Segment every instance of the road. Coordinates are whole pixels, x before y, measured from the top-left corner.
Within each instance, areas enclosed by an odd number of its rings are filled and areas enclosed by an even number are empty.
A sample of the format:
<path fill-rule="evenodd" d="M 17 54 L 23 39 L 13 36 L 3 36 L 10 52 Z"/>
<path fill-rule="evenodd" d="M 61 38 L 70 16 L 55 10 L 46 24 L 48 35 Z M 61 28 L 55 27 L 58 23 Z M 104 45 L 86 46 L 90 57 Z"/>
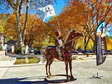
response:
<path fill-rule="evenodd" d="M 54 83 L 59 84 L 112 84 L 112 79 L 111 81 L 112 75 L 112 57 L 107 57 L 107 58 L 105 62 L 105 63 L 98 67 L 96 65 L 95 59 L 83 60 L 78 60 L 80 61 L 74 60 L 73 63 L 73 74 L 76 79 L 77 77 L 77 80 L 72 81 L 68 82 L 64 82 L 62 81 L 66 79 L 66 77 L 64 76 L 55 76 L 49 79 L 48 78 L 49 82 L 44 80 L 46 75 L 45 74 L 45 64 L 24 64 L 20 65 L 6 66 L 5 67 L 1 66 L 0 67 L 0 72 L 6 68 L 5 72 L 2 76 L 0 80 L 0 84 L 56 84 Z M 56 75 L 61 74 L 65 74 L 64 63 L 62 62 L 54 62 L 52 65 L 51 70 L 52 74 Z M 96 75 L 97 71 L 98 72 L 100 76 L 101 75 L 103 76 L 102 79 L 100 79 L 92 78 L 93 75 Z"/>

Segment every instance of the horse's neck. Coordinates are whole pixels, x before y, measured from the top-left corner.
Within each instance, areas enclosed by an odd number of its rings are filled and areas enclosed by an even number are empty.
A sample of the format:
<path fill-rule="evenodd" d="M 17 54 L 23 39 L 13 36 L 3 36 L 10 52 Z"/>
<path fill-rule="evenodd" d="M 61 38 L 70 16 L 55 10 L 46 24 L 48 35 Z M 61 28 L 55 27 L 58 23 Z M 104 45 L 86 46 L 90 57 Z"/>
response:
<path fill-rule="evenodd" d="M 67 42 L 69 38 L 70 34 L 70 33 L 69 31 L 65 39 L 65 42 Z"/>
<path fill-rule="evenodd" d="M 68 38 L 66 41 L 66 43 L 73 42 L 73 39 L 72 38 Z"/>
<path fill-rule="evenodd" d="M 73 39 L 68 39 L 66 42 L 67 47 L 68 46 L 72 46 L 73 42 Z"/>

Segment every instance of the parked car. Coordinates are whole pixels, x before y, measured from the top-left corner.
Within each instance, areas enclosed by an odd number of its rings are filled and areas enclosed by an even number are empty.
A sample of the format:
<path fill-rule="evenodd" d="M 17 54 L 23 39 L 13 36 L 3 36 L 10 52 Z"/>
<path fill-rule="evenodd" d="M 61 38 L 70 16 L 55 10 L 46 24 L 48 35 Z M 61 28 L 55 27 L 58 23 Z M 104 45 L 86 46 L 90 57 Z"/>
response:
<path fill-rule="evenodd" d="M 29 48 L 29 53 L 34 53 L 34 48 Z"/>
<path fill-rule="evenodd" d="M 79 50 L 79 52 L 86 54 L 94 54 L 96 52 L 93 50 Z"/>
<path fill-rule="evenodd" d="M 80 52 L 76 50 L 75 50 L 70 53 L 77 54 Z"/>
<path fill-rule="evenodd" d="M 41 51 L 39 50 L 34 49 L 34 54 L 39 55 L 37 54 L 41 54 Z"/>
<path fill-rule="evenodd" d="M 106 50 L 106 54 L 112 54 L 112 50 Z"/>

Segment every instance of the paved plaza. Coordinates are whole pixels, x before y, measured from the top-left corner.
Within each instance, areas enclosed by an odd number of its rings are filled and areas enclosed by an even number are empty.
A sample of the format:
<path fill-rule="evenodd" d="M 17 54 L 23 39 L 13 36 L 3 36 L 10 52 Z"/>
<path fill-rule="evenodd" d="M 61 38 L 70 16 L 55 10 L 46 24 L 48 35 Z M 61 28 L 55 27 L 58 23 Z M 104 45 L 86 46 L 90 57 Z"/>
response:
<path fill-rule="evenodd" d="M 105 63 L 98 67 L 96 67 L 96 62 L 94 57 L 94 59 L 78 60 L 74 60 L 73 63 L 73 74 L 75 78 L 77 78 L 78 79 L 73 81 L 67 82 L 62 82 L 67 78 L 64 76 L 55 76 L 49 79 L 48 80 L 50 81 L 45 81 L 46 74 L 45 73 L 45 64 L 26 64 L 16 65 L 6 66 L 8 65 L 2 66 L 0 64 L 0 84 L 112 84 L 112 57 L 107 57 L 106 61 L 105 62 Z M 53 75 L 65 74 L 64 63 L 62 62 L 55 62 L 52 64 L 51 71 Z M 100 76 L 101 75 L 103 76 L 102 79 L 91 78 L 93 77 L 91 76 L 95 76 L 97 73 L 98 72 Z"/>

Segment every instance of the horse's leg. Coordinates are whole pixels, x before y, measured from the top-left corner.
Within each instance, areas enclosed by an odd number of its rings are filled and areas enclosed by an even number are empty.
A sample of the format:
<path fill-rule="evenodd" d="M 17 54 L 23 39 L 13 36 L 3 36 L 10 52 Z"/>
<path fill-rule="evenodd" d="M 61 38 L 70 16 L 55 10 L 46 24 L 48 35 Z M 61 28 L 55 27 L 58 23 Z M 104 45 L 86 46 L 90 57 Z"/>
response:
<path fill-rule="evenodd" d="M 48 61 L 47 59 L 46 66 L 46 75 L 48 76 L 49 75 L 48 72 Z"/>
<path fill-rule="evenodd" d="M 70 74 L 70 80 L 73 80 L 74 78 L 72 72 L 72 60 L 69 61 L 69 62 Z"/>
<path fill-rule="evenodd" d="M 65 61 L 65 68 L 66 72 L 67 82 L 69 80 L 68 73 L 68 63 L 69 62 Z"/>
<path fill-rule="evenodd" d="M 50 60 L 49 65 L 49 76 L 51 76 L 51 69 L 50 68 L 53 61 L 54 60 Z"/>

